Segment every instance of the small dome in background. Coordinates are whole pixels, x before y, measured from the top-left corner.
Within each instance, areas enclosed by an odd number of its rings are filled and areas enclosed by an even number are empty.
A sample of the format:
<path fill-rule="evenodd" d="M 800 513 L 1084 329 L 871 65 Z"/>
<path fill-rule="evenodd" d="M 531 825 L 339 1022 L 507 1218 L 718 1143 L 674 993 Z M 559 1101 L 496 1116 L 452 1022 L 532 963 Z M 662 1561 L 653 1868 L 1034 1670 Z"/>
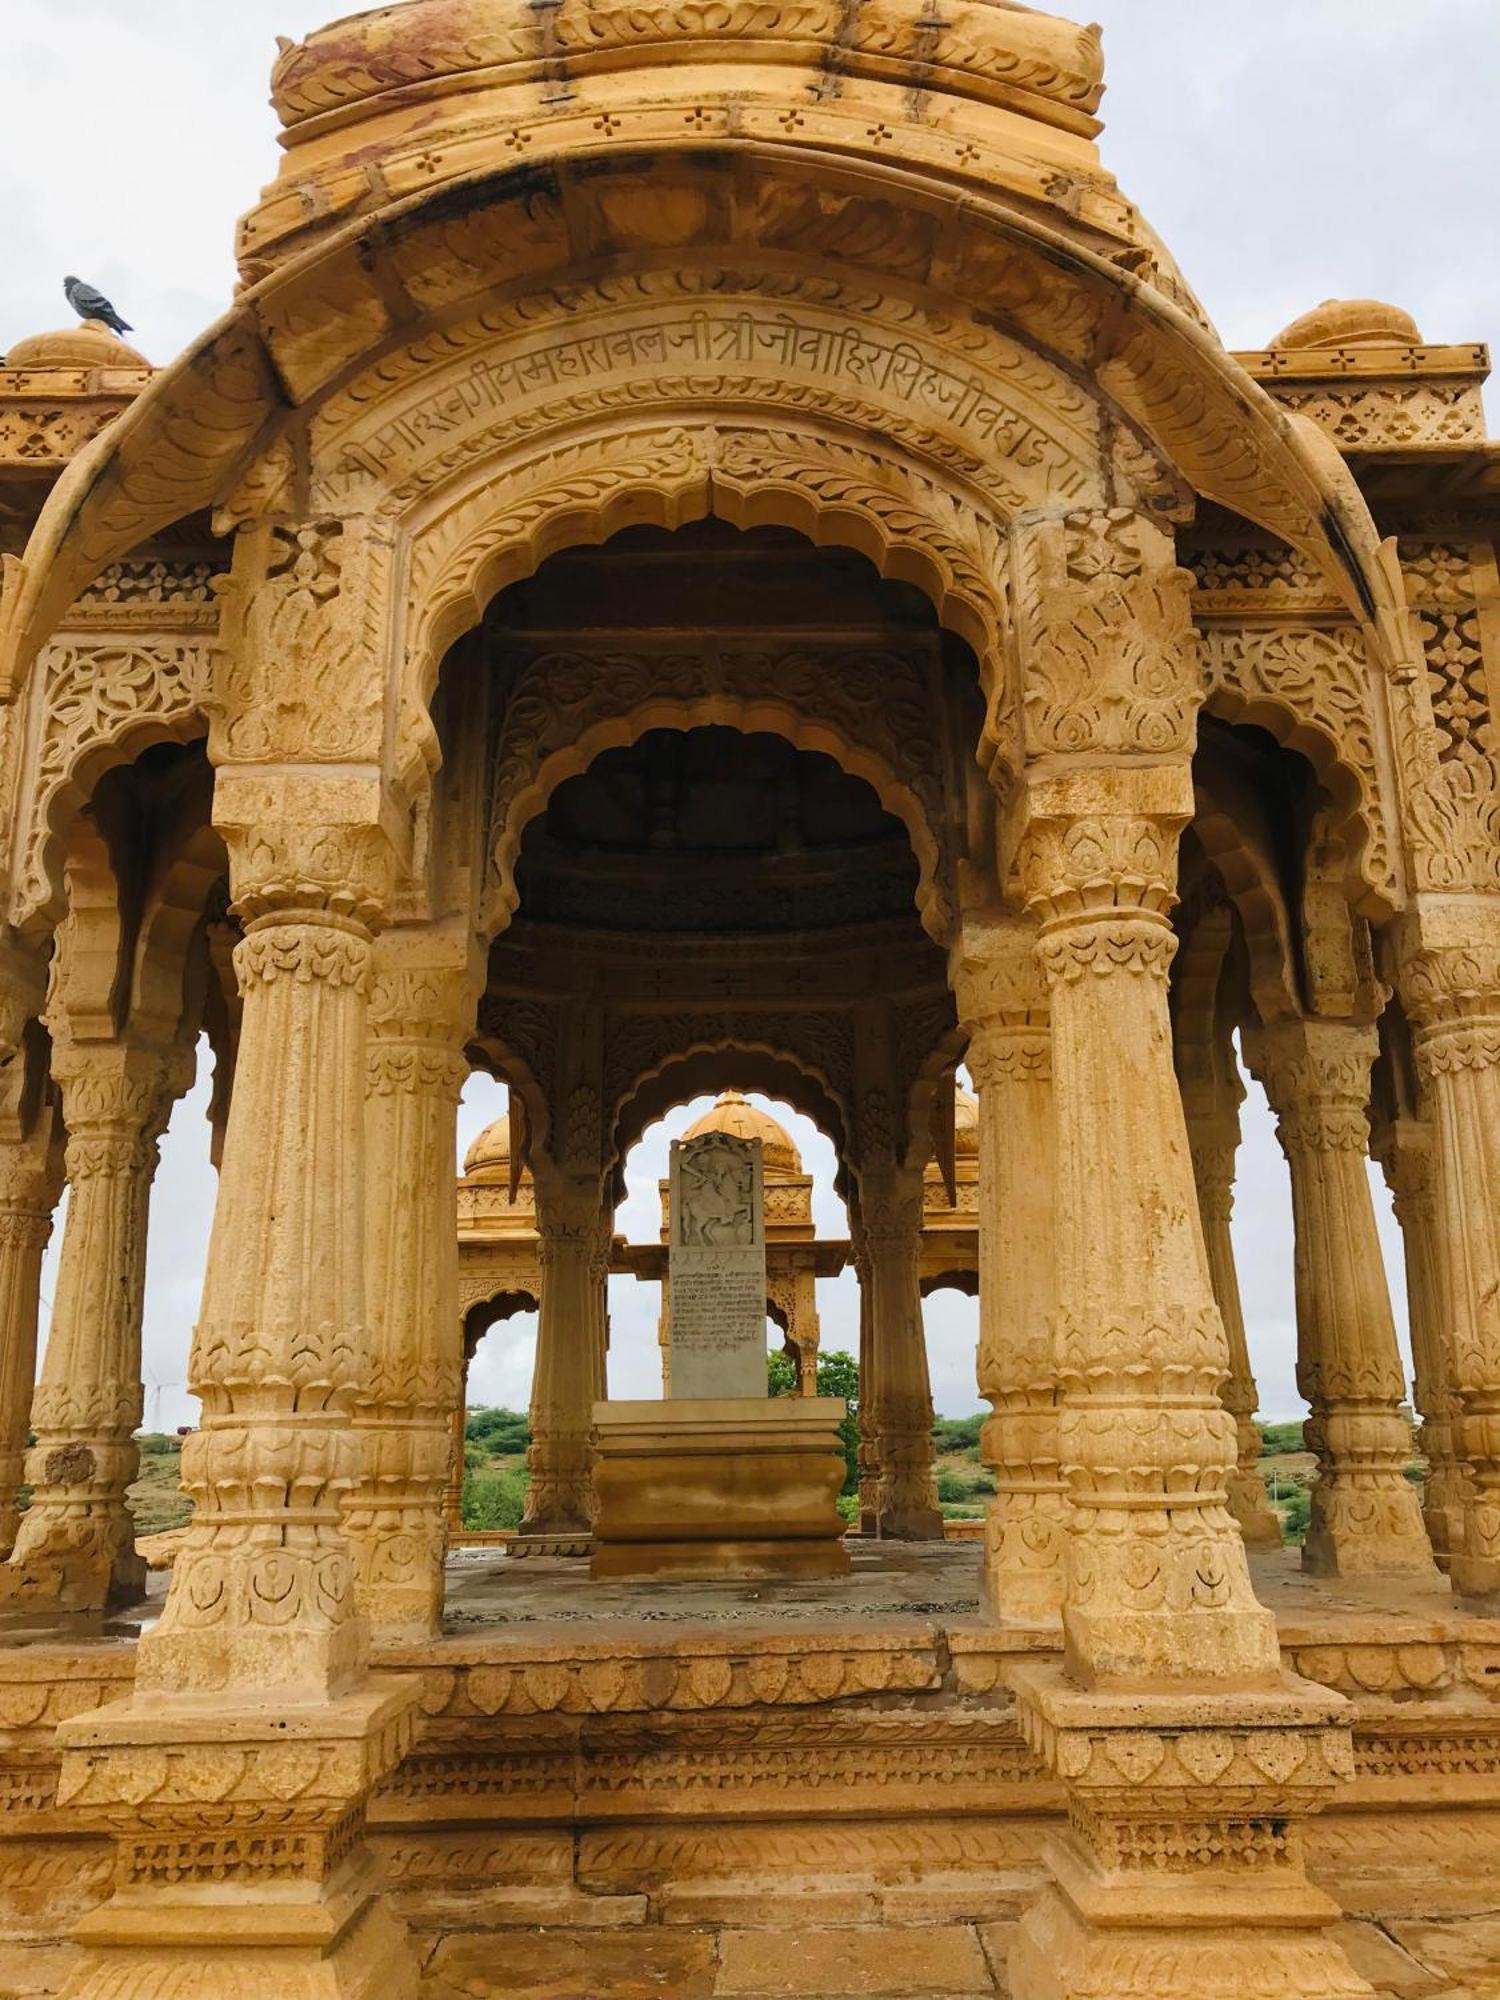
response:
<path fill-rule="evenodd" d="M 716 1104 L 683 1135 L 686 1141 L 717 1132 L 745 1140 L 759 1140 L 762 1145 L 764 1171 L 768 1177 L 776 1175 L 800 1175 L 803 1171 L 800 1153 L 790 1135 L 776 1119 L 749 1104 L 741 1093 L 729 1090 L 721 1095 Z"/>
<path fill-rule="evenodd" d="M 1270 344 L 1272 350 L 1308 351 L 1329 348 L 1374 345 L 1421 345 L 1424 339 L 1414 319 L 1402 309 L 1380 301 L 1359 299 L 1355 300 L 1327 300 L 1286 327 Z"/>
<path fill-rule="evenodd" d="M 959 1087 L 955 1100 L 955 1152 L 958 1157 L 975 1158 L 978 1153 L 978 1102 L 974 1095 Z"/>
<path fill-rule="evenodd" d="M 55 369 L 102 368 L 151 371 L 152 365 L 141 353 L 109 330 L 101 321 L 91 320 L 71 327 L 26 337 L 11 346 L 4 357 L 7 368 Z"/>
<path fill-rule="evenodd" d="M 496 1120 L 482 1130 L 470 1146 L 464 1160 L 464 1179 L 490 1184 L 505 1184 L 509 1178 L 511 1156 L 510 1147 L 509 1118 L 507 1114 Z M 530 1183 L 530 1174 L 523 1168 L 522 1183 Z"/>

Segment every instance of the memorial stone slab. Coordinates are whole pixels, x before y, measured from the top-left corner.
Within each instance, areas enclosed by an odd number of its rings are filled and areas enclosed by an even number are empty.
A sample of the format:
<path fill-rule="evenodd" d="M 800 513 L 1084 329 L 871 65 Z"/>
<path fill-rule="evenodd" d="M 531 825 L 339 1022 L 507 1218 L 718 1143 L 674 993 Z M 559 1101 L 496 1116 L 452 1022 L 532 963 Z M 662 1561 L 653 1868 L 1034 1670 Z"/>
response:
<path fill-rule="evenodd" d="M 710 1133 L 672 1145 L 670 1167 L 669 1325 L 672 1400 L 767 1397 L 766 1282 L 762 1149 L 759 1141 Z"/>

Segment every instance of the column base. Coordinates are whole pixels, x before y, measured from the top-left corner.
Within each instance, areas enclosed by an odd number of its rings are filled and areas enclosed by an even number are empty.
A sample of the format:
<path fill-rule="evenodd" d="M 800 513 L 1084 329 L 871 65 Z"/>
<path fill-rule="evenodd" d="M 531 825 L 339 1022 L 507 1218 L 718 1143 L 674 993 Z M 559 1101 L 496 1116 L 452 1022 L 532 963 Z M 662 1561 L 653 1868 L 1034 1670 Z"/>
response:
<path fill-rule="evenodd" d="M 420 1974 L 404 1928 L 379 1898 L 371 1867 L 313 1909 L 281 1912 L 262 1905 L 179 1906 L 168 1913 L 154 1903 L 133 1913 L 112 1905 L 79 1924 L 76 1935 L 86 1955 L 64 1988 L 59 2000 L 154 2000 L 168 1992 L 174 2000 L 417 2000 Z"/>
<path fill-rule="evenodd" d="M 286 2000 L 415 2000 L 418 1972 L 402 1927 L 379 1899 L 380 1875 L 363 1839 L 366 1802 L 373 1788 L 404 1757 L 414 1738 L 420 1691 L 407 1677 L 372 1675 L 354 1692 L 320 1701 L 284 1702 L 148 1692 L 74 1718 L 59 1727 L 58 1806 L 115 1840 L 115 1893 L 80 1922 L 74 1936 L 86 1953 L 64 1996 L 74 2000 Z"/>
<path fill-rule="evenodd" d="M 1437 1579 L 1439 1573 L 1423 1520 L 1418 1494 L 1403 1478 L 1399 1490 L 1342 1489 L 1330 1492 L 1321 1499 L 1314 1487 L 1311 1521 L 1302 1548 L 1302 1569 L 1310 1575 L 1332 1577 L 1395 1574 Z"/>
<path fill-rule="evenodd" d="M 878 1538 L 918 1542 L 943 1540 L 945 1532 L 942 1514 L 936 1507 L 915 1504 L 905 1505 L 898 1503 L 893 1506 L 882 1506 L 876 1517 L 875 1534 Z"/>
<path fill-rule="evenodd" d="M 1463 1600 L 1465 1609 L 1474 1614 L 1485 1616 L 1500 1616 L 1500 1559 L 1487 1556 L 1478 1557 L 1456 1552 L 1451 1558 L 1448 1572 L 1454 1594 Z"/>
<path fill-rule="evenodd" d="M 1226 1870 L 1210 1878 L 1154 1876 L 1132 1883 L 1099 1869 L 1072 1834 L 1048 1842 L 1045 1856 L 1057 1879 L 1025 1913 L 1008 1966 L 1012 2000 L 1102 2000 L 1102 1996 L 1149 1995 L 1152 2000 L 1373 2000 L 1374 1990 L 1359 1976 L 1325 1929 L 1342 1916 L 1337 1906 L 1303 1880 L 1296 1890 L 1250 1892 Z"/>
<path fill-rule="evenodd" d="M 1330 1932 L 1342 1912 L 1304 1873 L 1297 1821 L 1319 1811 L 1354 1772 L 1349 1703 L 1333 1692 L 1286 1675 L 1259 1690 L 1222 1692 L 1209 1685 L 1137 1692 L 1084 1691 L 1052 1664 L 1019 1664 L 1010 1671 L 1022 1733 L 1066 1787 L 1070 1824 L 1043 1848 L 1051 1881 L 1024 1915 L 1010 1965 L 1013 2000 L 1113 2000 L 1129 1994 L 1161 2000 L 1371 2000 L 1372 1990 L 1353 1970 Z"/>
<path fill-rule="evenodd" d="M 26 1555 L 14 1554 L 0 1567 L 0 1605 L 52 1605 L 66 1611 L 95 1612 L 111 1610 L 138 1603 L 146 1596 L 147 1562 L 133 1550 L 108 1564 L 92 1554 L 62 1552 Z"/>
<path fill-rule="evenodd" d="M 1281 1546 L 1284 1539 L 1280 1520 L 1270 1503 L 1265 1486 L 1258 1473 L 1242 1468 L 1228 1476 L 1227 1493 L 1229 1511 L 1236 1522 L 1247 1545 L 1266 1546 Z"/>

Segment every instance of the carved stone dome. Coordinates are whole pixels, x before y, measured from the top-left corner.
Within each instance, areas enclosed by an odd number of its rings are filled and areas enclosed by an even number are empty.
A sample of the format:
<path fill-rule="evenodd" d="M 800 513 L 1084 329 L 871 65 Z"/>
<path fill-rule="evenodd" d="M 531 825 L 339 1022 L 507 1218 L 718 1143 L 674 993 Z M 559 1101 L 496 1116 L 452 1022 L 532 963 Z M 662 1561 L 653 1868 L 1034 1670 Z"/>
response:
<path fill-rule="evenodd" d="M 746 1140 L 758 1140 L 762 1143 L 763 1169 L 767 1179 L 800 1175 L 803 1171 L 800 1154 L 790 1135 L 777 1120 L 753 1106 L 737 1091 L 724 1092 L 710 1111 L 694 1123 L 684 1135 L 684 1139 L 694 1139 L 716 1132 Z"/>
<path fill-rule="evenodd" d="M 508 1181 L 511 1155 L 510 1150 L 509 1118 L 506 1114 L 483 1129 L 470 1146 L 464 1160 L 464 1179 L 487 1184 L 503 1184 Z M 523 1171 L 523 1180 L 529 1180 L 529 1175 Z"/>
<path fill-rule="evenodd" d="M 788 58 L 776 45 L 799 38 L 817 43 L 839 31 L 848 39 L 847 11 L 834 0 L 817 0 L 794 11 L 730 3 L 714 9 L 688 10 L 664 0 L 628 7 L 569 0 L 549 10 L 545 25 L 522 0 L 402 0 L 336 20 L 297 43 L 282 37 L 272 80 L 272 100 L 286 128 L 327 121 L 378 98 L 405 108 L 424 87 L 450 93 L 457 78 L 482 89 L 507 68 L 573 61 L 597 67 L 616 46 L 638 50 L 673 43 L 700 62 L 736 45 L 753 50 L 762 61 Z M 987 0 L 987 4 L 962 10 L 961 29 L 972 50 L 976 85 L 1018 108 L 1076 120 L 1096 110 L 1102 93 L 1103 65 L 1100 32 L 1011 0 Z M 894 43 L 893 23 L 916 22 L 921 10 L 914 0 L 890 0 L 878 30 Z"/>
<path fill-rule="evenodd" d="M 15 343 L 6 353 L 4 366 L 15 369 L 118 369 L 151 371 L 152 364 L 140 353 L 98 321 L 90 320 L 75 326 L 26 337 Z"/>
<path fill-rule="evenodd" d="M 1272 350 L 1305 351 L 1341 347 L 1400 345 L 1422 345 L 1423 337 L 1414 319 L 1402 309 L 1381 301 L 1360 299 L 1356 300 L 1327 300 L 1292 323 L 1271 341 Z"/>
<path fill-rule="evenodd" d="M 979 1145 L 978 1124 L 978 1098 L 959 1087 L 955 1100 L 955 1153 L 960 1158 L 977 1158 Z"/>

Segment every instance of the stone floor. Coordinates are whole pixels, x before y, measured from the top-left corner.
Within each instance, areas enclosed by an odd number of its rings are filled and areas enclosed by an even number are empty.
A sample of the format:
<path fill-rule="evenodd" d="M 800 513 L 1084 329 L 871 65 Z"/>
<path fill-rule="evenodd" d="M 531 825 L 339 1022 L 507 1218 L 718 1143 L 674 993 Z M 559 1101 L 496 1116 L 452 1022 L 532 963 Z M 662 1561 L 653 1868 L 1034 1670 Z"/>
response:
<path fill-rule="evenodd" d="M 960 1621 L 977 1616 L 980 1548 L 975 1540 L 937 1543 L 865 1542 L 852 1539 L 850 1574 L 829 1579 L 780 1583 L 594 1582 L 581 1559 L 507 1556 L 503 1548 L 458 1549 L 447 1564 L 445 1635 L 474 1638 L 515 1625 L 591 1623 L 742 1624 L 835 1623 L 910 1617 Z M 1324 1579 L 1303 1574 L 1297 1550 L 1250 1551 L 1256 1592 L 1284 1627 L 1394 1616 L 1429 1622 L 1463 1615 L 1445 1581 Z M 137 1637 L 159 1614 L 170 1579 L 168 1572 L 153 1572 L 144 1601 L 110 1617 L 62 1616 L 49 1609 L 13 1609 L 0 1614 L 0 1646 Z"/>

